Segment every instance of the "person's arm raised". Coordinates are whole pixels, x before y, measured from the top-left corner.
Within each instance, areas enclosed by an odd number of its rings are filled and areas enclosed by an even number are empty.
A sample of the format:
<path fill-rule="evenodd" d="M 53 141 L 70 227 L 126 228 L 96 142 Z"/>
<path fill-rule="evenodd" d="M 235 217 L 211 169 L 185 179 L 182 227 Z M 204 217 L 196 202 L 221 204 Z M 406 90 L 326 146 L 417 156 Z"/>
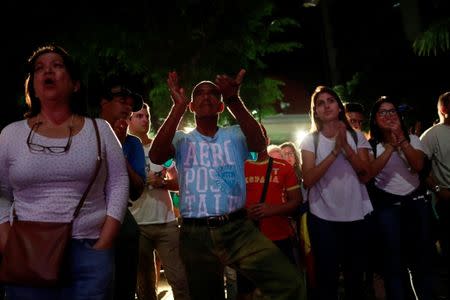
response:
<path fill-rule="evenodd" d="M 391 127 L 391 131 L 397 142 L 397 146 L 403 153 L 412 169 L 416 172 L 420 172 L 424 165 L 424 154 L 421 150 L 415 149 L 404 135 L 399 121 L 396 121 Z"/>
<path fill-rule="evenodd" d="M 217 75 L 215 82 L 219 88 L 222 94 L 224 102 L 232 115 L 237 121 L 241 128 L 241 129 L 245 136 L 247 141 L 247 145 L 250 151 L 260 152 L 266 146 L 265 139 L 262 133 L 262 131 L 257 121 L 253 117 L 245 106 L 239 95 L 240 86 L 246 71 L 242 68 L 235 78 L 231 78 L 226 75 Z"/>
<path fill-rule="evenodd" d="M 149 153 L 150 160 L 156 164 L 162 164 L 174 156 L 175 151 L 172 142 L 174 136 L 179 123 L 185 112 L 188 104 L 188 99 L 186 98 L 184 89 L 180 87 L 177 72 L 169 72 L 167 81 L 173 105 L 166 119 L 158 131 L 152 143 Z"/>

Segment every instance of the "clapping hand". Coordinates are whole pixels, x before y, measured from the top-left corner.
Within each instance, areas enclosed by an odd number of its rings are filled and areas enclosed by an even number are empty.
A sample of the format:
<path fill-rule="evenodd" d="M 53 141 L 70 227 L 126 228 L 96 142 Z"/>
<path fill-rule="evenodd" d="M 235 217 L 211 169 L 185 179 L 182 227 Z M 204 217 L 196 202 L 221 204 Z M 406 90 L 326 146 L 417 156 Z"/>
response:
<path fill-rule="evenodd" d="M 185 94 L 185 92 L 184 88 L 180 87 L 177 73 L 174 70 L 173 72 L 169 72 L 167 82 L 171 96 L 172 102 L 173 100 L 174 105 L 182 105 L 186 106 L 189 102 Z"/>
<path fill-rule="evenodd" d="M 394 145 L 398 147 L 404 140 L 405 142 L 405 137 L 403 131 L 401 127 L 400 122 L 396 121 L 398 122 L 391 122 L 389 125 L 391 132 L 391 134 Z"/>
<path fill-rule="evenodd" d="M 221 75 L 217 75 L 215 82 L 219 88 L 225 100 L 229 99 L 227 98 L 235 97 L 239 96 L 239 90 L 245 74 L 246 70 L 245 69 L 241 69 L 234 79 L 229 77 L 229 76 L 223 74 Z"/>
<path fill-rule="evenodd" d="M 335 150 L 339 152 L 343 146 L 347 144 L 347 129 L 345 123 L 344 123 L 341 121 L 340 121 L 337 126 L 337 128 L 335 138 L 336 143 L 335 146 Z"/>

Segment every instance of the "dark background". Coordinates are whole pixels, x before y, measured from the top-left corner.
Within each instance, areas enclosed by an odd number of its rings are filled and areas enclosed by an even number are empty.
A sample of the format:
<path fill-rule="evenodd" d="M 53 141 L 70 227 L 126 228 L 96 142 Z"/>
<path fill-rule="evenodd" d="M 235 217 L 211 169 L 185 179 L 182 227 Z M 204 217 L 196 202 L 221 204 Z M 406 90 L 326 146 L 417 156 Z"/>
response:
<path fill-rule="evenodd" d="M 435 55 L 419 56 L 411 49 L 415 37 L 437 18 L 448 17 L 450 9 L 447 1 L 429 0 L 402 1 L 380 0 L 329 0 L 319 2 L 315 7 L 304 7 L 305 1 L 276 1 L 273 12 L 274 17 L 285 16 L 296 20 L 300 25 L 279 34 L 276 39 L 283 41 L 293 40 L 301 43 L 303 47 L 289 53 L 269 54 L 261 58 L 268 66 L 261 71 L 266 76 L 282 80 L 286 85 L 282 88 L 285 98 L 275 103 L 276 112 L 293 113 L 305 113 L 309 108 L 309 96 L 318 84 L 349 87 L 350 92 L 347 101 L 358 101 L 368 106 L 380 95 L 390 95 L 413 107 L 409 114 L 424 121 L 427 127 L 436 117 L 436 103 L 438 96 L 449 89 L 448 70 L 450 66 L 449 51 L 439 52 Z M 22 117 L 24 110 L 23 89 L 26 60 L 37 46 L 54 41 L 56 36 L 65 35 L 70 44 L 87 42 L 77 34 L 80 24 L 90 24 L 93 28 L 99 24 L 139 28 L 141 22 L 160 20 L 156 15 L 180 3 L 175 1 L 164 4 L 164 10 L 158 11 L 158 2 L 134 1 L 116 4 L 112 2 L 66 3 L 44 0 L 31 3 L 7 1 L 3 3 L 2 23 L 3 51 L 3 104 L 0 117 L 1 127 Z M 183 1 L 184 5 L 202 7 L 205 0 Z M 205 18 L 201 10 L 191 10 L 192 19 Z M 142 8 L 151 5 L 151 15 L 144 15 Z M 231 14 L 228 19 L 234 21 Z M 171 64 L 167 69 L 175 67 Z"/>

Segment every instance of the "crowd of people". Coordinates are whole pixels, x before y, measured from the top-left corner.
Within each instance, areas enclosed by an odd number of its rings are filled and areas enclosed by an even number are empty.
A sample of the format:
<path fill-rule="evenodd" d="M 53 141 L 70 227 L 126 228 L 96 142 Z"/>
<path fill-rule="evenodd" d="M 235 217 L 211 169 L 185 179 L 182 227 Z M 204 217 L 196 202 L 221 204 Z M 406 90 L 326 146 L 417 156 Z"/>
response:
<path fill-rule="evenodd" d="M 90 119 L 81 99 L 85 93 L 81 72 L 73 58 L 60 46 L 49 45 L 37 49 L 29 59 L 25 93 L 29 109 L 24 119 L 10 124 L 0 131 L 0 257 L 7 251 L 15 221 L 72 222 L 72 236 L 68 245 L 60 282 L 42 286 L 4 276 L 0 299 L 80 299 L 158 300 L 159 271 L 162 267 L 176 299 L 279 299 L 338 300 L 343 294 L 346 299 L 433 300 L 438 275 L 432 267 L 437 256 L 444 266 L 448 266 L 448 219 L 450 190 L 450 92 L 443 93 L 438 99 L 437 110 L 441 121 L 418 136 L 406 129 L 397 100 L 384 96 L 375 101 L 367 119 L 364 107 L 356 103 L 344 104 L 331 87 L 318 86 L 310 98 L 311 131 L 298 146 L 289 140 L 277 146 L 270 143 L 270 136 L 248 111 L 239 91 L 247 71 L 241 69 L 236 76 L 218 75 L 214 81 L 200 81 L 187 96 L 176 72 L 169 72 L 167 81 L 172 103 L 171 110 L 154 138 L 150 137 L 150 107 L 139 94 L 129 89 L 124 81 L 107 82 L 98 96 L 99 116 Z M 195 127 L 190 133 L 177 129 L 187 109 L 194 114 Z M 236 125 L 221 128 L 218 118 L 226 108 L 235 119 Z M 93 184 L 76 218 L 71 218 L 87 186 Z M 372 288 L 377 280 L 383 281 L 383 296 Z M 179 197 L 179 208 L 175 211 L 172 199 L 174 191 Z M 101 163 L 98 174 L 91 180 L 98 159 Z M 369 121 L 368 130 L 364 132 L 365 118 Z M 21 259 L 5 255 L 4 259 Z M 94 128 L 98 125 L 99 139 Z"/>

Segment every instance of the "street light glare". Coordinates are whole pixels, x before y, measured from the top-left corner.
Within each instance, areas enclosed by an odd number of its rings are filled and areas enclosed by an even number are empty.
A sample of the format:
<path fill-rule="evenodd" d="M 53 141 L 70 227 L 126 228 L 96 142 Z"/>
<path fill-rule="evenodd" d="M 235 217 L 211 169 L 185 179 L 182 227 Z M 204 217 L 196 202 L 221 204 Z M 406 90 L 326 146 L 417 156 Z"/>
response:
<path fill-rule="evenodd" d="M 305 137 L 308 133 L 306 130 L 298 130 L 297 132 L 296 130 L 295 137 L 295 142 L 297 146 L 299 146 Z"/>

